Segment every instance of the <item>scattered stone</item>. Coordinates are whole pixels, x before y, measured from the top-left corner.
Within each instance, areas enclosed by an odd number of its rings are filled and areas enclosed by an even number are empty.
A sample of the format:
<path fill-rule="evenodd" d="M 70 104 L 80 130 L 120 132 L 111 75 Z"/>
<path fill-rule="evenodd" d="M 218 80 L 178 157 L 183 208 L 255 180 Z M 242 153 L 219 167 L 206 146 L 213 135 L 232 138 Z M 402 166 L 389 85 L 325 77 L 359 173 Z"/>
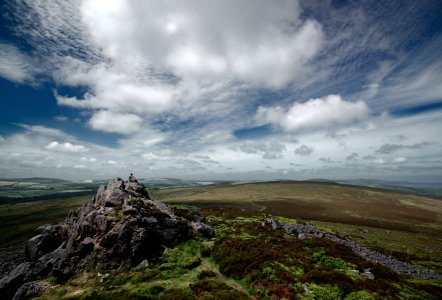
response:
<path fill-rule="evenodd" d="M 323 238 L 349 247 L 356 254 L 373 263 L 378 263 L 390 269 L 398 274 L 412 276 L 423 279 L 442 278 L 442 275 L 432 270 L 417 267 L 409 263 L 400 261 L 392 257 L 388 257 L 376 251 L 370 250 L 348 239 L 341 238 L 323 231 L 312 225 L 294 224 L 287 224 L 278 222 L 272 217 L 269 221 L 274 229 L 282 229 L 288 233 L 298 237 L 302 234 L 306 238 Z M 368 270 L 365 276 L 369 277 L 374 275 Z"/>
<path fill-rule="evenodd" d="M 142 261 L 138 266 L 139 267 L 145 267 L 145 268 L 149 267 L 149 261 L 146 259 Z"/>
<path fill-rule="evenodd" d="M 371 273 L 370 269 L 365 269 L 363 273 L 361 273 L 361 276 L 364 276 L 370 279 L 374 279 L 375 278 L 373 274 L 374 273 Z"/>
<path fill-rule="evenodd" d="M 304 233 L 299 233 L 301 234 L 298 234 L 297 238 L 300 239 L 305 239 L 306 237 Z"/>
<path fill-rule="evenodd" d="M 274 230 L 282 228 L 281 223 L 278 221 L 273 217 L 270 219 L 270 223 L 271 225 Z"/>
<path fill-rule="evenodd" d="M 102 273 L 97 273 L 97 277 L 98 277 L 100 282 L 102 282 L 108 278 L 109 277 L 109 273 L 101 274 Z"/>
<path fill-rule="evenodd" d="M 195 231 L 199 233 L 203 236 L 209 238 L 214 236 L 214 231 L 212 227 L 206 224 L 199 221 L 195 221 L 197 222 L 192 222 L 191 224 L 194 230 Z"/>
<path fill-rule="evenodd" d="M 311 293 L 312 292 L 306 284 L 303 284 L 302 287 L 306 293 Z"/>

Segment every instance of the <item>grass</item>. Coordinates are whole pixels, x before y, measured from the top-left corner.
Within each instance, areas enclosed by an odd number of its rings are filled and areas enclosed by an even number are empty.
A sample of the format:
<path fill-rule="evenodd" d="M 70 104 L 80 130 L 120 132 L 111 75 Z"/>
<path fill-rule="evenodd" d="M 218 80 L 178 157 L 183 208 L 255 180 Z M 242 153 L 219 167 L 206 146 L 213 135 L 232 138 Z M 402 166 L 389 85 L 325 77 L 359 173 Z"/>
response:
<path fill-rule="evenodd" d="M 33 236 L 33 231 L 39 226 L 50 223 L 57 223 L 63 221 L 71 209 L 76 209 L 80 206 L 90 201 L 92 196 L 80 196 L 82 197 L 77 197 L 54 200 L 31 202 L 26 202 L 14 204 L 8 204 L 0 205 L 0 246 L 5 247 L 10 246 L 21 242 Z M 2 254 L 0 251 L 0 259 Z"/>
<path fill-rule="evenodd" d="M 117 271 L 101 270 L 100 274 L 109 274 L 102 281 L 96 272 L 89 272 L 78 275 L 39 298 L 48 299 L 245 299 L 249 297 L 259 299 L 442 299 L 442 283 L 441 279 L 421 280 L 400 276 L 381 266 L 372 264 L 355 255 L 347 247 L 322 239 L 299 240 L 281 231 L 275 231 L 269 226 L 262 226 L 260 222 L 275 214 L 279 221 L 287 223 L 312 223 L 327 232 L 347 237 L 367 247 L 441 272 L 442 234 L 442 202 L 433 199 L 380 190 L 328 184 L 276 182 L 270 183 L 192 188 L 179 188 L 151 191 L 154 197 L 179 205 L 175 207 L 177 214 L 186 214 L 187 210 L 182 204 L 191 203 L 202 207 L 203 214 L 210 216 L 217 235 L 211 240 L 194 239 L 166 250 L 161 258 L 149 262 L 149 266 Z M 24 240 L 39 225 L 61 221 L 65 218 L 69 210 L 89 201 L 91 197 L 79 197 L 62 200 L 0 205 L 0 243 Z M 370 268 L 376 279 L 366 278 L 360 273 L 366 268 Z"/>
<path fill-rule="evenodd" d="M 442 296 L 441 292 L 442 280 L 421 280 L 400 276 L 379 265 L 372 264 L 357 256 L 345 246 L 321 239 L 311 239 L 299 240 L 281 231 L 274 230 L 268 225 L 263 227 L 260 221 L 263 217 L 262 213 L 230 209 L 226 219 L 225 209 L 211 209 L 216 235 L 212 240 L 193 239 L 166 250 L 160 258 L 150 261 L 148 265 L 125 270 L 100 270 L 101 276 L 96 272 L 85 272 L 56 287 L 38 299 L 281 299 L 434 299 L 438 299 Z M 360 275 L 365 268 L 370 268 L 375 277 L 374 279 Z M 240 222 L 231 222 L 230 215 L 235 215 Z"/>
<path fill-rule="evenodd" d="M 206 212 L 210 213 L 212 208 L 218 208 L 222 210 L 221 216 L 225 218 L 236 218 L 234 211 L 230 212 L 230 208 L 262 213 L 280 216 L 279 219 L 287 223 L 307 221 L 315 224 L 325 231 L 332 233 L 336 231 L 372 249 L 379 250 L 388 255 L 395 255 L 399 253 L 410 255 L 408 260 L 415 264 L 430 266 L 436 270 L 441 270 L 440 265 L 442 249 L 442 201 L 430 198 L 371 188 L 333 184 L 294 182 L 272 182 L 209 187 L 161 190 L 155 196 L 160 198 L 167 202 L 180 203 L 186 203 L 202 207 Z"/>

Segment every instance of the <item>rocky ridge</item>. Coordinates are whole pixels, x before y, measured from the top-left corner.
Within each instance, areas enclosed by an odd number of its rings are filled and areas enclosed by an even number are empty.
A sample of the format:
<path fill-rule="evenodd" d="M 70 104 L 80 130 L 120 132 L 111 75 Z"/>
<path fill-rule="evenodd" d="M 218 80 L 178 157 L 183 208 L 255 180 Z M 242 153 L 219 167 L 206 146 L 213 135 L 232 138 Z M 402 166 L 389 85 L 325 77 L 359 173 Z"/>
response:
<path fill-rule="evenodd" d="M 71 211 L 63 224 L 41 226 L 35 231 L 36 235 L 25 243 L 25 253 L 26 261 L 20 264 L 0 280 L 0 295 L 6 299 L 19 299 L 40 293 L 48 286 L 37 280 L 51 276 L 63 281 L 80 272 L 86 270 L 121 269 L 133 267 L 160 254 L 166 248 L 188 239 L 195 235 L 211 236 L 215 233 L 212 228 L 204 223 L 205 219 L 195 208 L 185 207 L 173 208 L 152 198 L 144 186 L 135 182 L 128 182 L 116 177 L 106 185 L 100 187 L 90 203 L 84 205 L 75 211 Z"/>
<path fill-rule="evenodd" d="M 350 240 L 340 238 L 336 236 L 325 232 L 312 225 L 294 224 L 286 224 L 278 221 L 273 217 L 269 221 L 273 229 L 281 229 L 299 238 L 322 238 L 347 246 L 356 254 L 373 263 L 378 263 L 392 270 L 398 274 L 417 277 L 423 279 L 442 278 L 442 275 L 430 270 L 422 268 L 419 268 L 409 263 L 400 261 L 390 256 L 386 256 L 376 251 L 365 248 Z"/>

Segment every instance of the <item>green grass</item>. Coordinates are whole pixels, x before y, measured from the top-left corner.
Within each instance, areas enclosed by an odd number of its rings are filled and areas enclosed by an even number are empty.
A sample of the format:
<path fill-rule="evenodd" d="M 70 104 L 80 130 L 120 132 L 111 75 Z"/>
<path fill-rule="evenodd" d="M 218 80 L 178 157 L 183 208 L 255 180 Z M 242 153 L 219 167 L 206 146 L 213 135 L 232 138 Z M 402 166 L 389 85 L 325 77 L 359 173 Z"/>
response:
<path fill-rule="evenodd" d="M 40 298 L 43 299 L 246 299 L 250 296 L 260 299 L 417 299 L 441 299 L 442 280 L 420 280 L 396 275 L 384 267 L 372 264 L 355 255 L 346 247 L 321 239 L 311 239 L 299 240 L 281 231 L 276 231 L 267 226 L 261 226 L 261 222 L 276 214 L 278 221 L 289 223 L 312 223 L 327 232 L 347 237 L 367 247 L 410 262 L 440 271 L 442 266 L 441 202 L 433 199 L 371 189 L 336 185 L 280 182 L 219 187 L 181 188 L 154 191 L 154 197 L 179 204 L 175 209 L 182 214 L 187 213 L 183 203 L 191 203 L 203 206 L 202 213 L 210 216 L 217 235 L 211 240 L 192 240 L 166 250 L 162 257 L 149 262 L 149 266 L 117 271 L 99 271 L 110 275 L 101 282 L 95 271 L 79 274 Z M 62 200 L 0 205 L 0 242 L 7 244 L 20 241 L 29 236 L 35 228 L 42 224 L 63 221 L 69 210 L 90 201 L 90 196 Z M 366 278 L 351 270 L 361 270 L 370 267 L 376 279 Z M 310 293 L 306 292 L 303 286 L 308 287 Z"/>
<path fill-rule="evenodd" d="M 322 239 L 310 239 L 300 240 L 270 227 L 261 225 L 262 214 L 258 212 L 253 216 L 250 212 L 236 211 L 237 220 L 242 222 L 228 222 L 221 216 L 226 212 L 222 209 L 212 211 L 216 235 L 212 240 L 193 239 L 166 250 L 161 257 L 150 261 L 148 266 L 116 271 L 102 269 L 101 274 L 109 274 L 102 282 L 96 272 L 81 273 L 38 299 L 239 299 L 302 299 L 345 299 L 349 300 L 362 299 L 439 299 L 442 280 L 419 280 L 398 276 L 382 266 L 372 264 L 357 256 L 347 247 Z M 351 270 L 362 271 L 370 267 L 376 279 L 367 278 Z M 308 288 L 311 292 L 304 291 L 304 286 Z"/>
<path fill-rule="evenodd" d="M 0 205 L 0 246 L 5 247 L 10 246 L 21 242 L 33 236 L 33 231 L 39 226 L 50 223 L 57 223 L 62 221 L 66 218 L 68 213 L 71 209 L 75 209 L 84 204 L 90 202 L 92 196 L 83 196 L 81 197 L 77 197 L 64 199 L 32 202 L 26 202 L 14 204 L 8 204 Z"/>
<path fill-rule="evenodd" d="M 227 186 L 218 186 L 195 188 L 180 188 L 156 191 L 154 195 L 167 202 L 180 203 L 187 203 L 205 208 L 206 212 L 210 213 L 212 209 L 221 208 L 223 213 L 219 216 L 226 218 L 238 219 L 235 210 L 229 211 L 228 207 L 254 211 L 250 214 L 243 213 L 245 218 L 256 218 L 253 214 L 258 215 L 258 220 L 264 218 L 268 214 L 279 216 L 278 220 L 287 223 L 311 222 L 327 232 L 345 235 L 369 248 L 404 259 L 414 264 L 430 266 L 435 270 L 442 271 L 440 267 L 442 248 L 442 201 L 425 197 L 417 196 L 396 192 L 363 187 L 329 184 L 297 182 L 273 182 L 269 183 L 256 183 Z M 257 211 L 262 212 L 259 216 Z"/>

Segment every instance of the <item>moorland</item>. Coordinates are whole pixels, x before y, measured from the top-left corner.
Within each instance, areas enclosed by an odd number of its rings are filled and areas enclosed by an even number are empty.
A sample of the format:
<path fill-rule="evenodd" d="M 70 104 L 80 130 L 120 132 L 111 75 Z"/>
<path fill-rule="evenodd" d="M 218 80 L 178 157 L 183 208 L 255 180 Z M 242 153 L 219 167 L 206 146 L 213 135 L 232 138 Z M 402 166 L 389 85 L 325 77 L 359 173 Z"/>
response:
<path fill-rule="evenodd" d="M 194 186 L 155 189 L 150 192 L 154 197 L 179 209 L 188 205 L 197 206 L 207 216 L 216 233 L 213 239 L 196 238 L 166 250 L 162 255 L 148 264 L 130 270 L 89 272 L 75 276 L 66 282 L 57 282 L 57 278 L 47 278 L 56 286 L 41 299 L 77 298 L 89 299 L 285 299 L 441 299 L 442 279 L 421 279 L 396 274 L 386 267 L 368 262 L 345 247 L 323 239 L 299 239 L 279 230 L 275 230 L 266 222 L 274 215 L 280 222 L 298 224 L 311 224 L 324 231 L 340 237 L 350 239 L 367 248 L 412 264 L 442 273 L 442 200 L 381 189 L 344 185 L 331 182 L 305 182 L 279 181 L 277 182 Z M 44 201 L 0 205 L 0 236 L 2 245 L 14 246 L 32 236 L 32 230 L 42 224 L 63 221 L 69 210 L 90 201 L 91 196 L 85 196 Z"/>

